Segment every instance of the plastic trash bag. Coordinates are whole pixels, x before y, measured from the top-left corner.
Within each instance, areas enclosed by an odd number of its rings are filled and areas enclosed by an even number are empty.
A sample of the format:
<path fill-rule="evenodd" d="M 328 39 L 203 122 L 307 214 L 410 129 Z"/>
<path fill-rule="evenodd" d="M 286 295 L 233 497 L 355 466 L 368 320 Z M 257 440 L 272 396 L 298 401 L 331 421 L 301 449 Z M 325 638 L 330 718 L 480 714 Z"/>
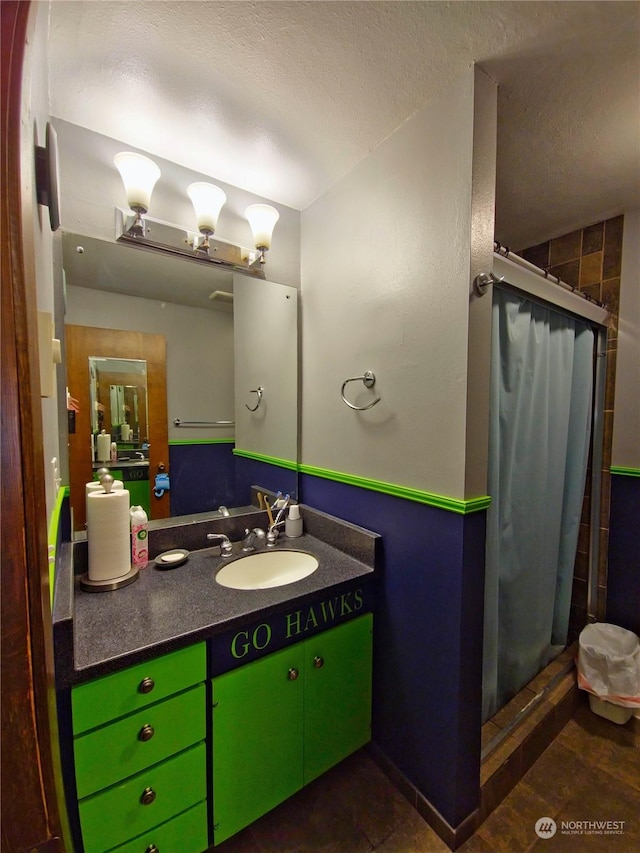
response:
<path fill-rule="evenodd" d="M 594 623 L 586 626 L 582 631 L 579 638 L 578 669 L 578 686 L 599 698 L 620 706 L 632 708 L 640 708 L 640 640 L 636 634 L 618 626 L 606 623 Z"/>

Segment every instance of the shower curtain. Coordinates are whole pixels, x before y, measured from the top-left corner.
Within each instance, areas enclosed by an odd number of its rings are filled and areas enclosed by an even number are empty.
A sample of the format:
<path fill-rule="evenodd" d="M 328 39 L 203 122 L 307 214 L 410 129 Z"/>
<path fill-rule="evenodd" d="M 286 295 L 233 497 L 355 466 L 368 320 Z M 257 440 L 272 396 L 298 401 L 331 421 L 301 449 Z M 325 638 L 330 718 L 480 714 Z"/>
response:
<path fill-rule="evenodd" d="M 489 460 L 489 493 L 492 499 L 487 519 L 483 685 L 483 722 L 494 714 L 528 682 L 566 645 L 574 566 L 588 458 L 592 407 L 594 334 L 589 324 L 494 286 L 493 308 Z"/>

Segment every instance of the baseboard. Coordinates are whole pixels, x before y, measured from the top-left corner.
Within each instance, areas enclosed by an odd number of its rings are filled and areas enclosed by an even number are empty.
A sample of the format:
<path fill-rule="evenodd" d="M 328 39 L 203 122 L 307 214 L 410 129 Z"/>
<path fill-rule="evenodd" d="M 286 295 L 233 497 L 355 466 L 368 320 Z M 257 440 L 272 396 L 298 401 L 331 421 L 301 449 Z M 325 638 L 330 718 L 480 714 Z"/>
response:
<path fill-rule="evenodd" d="M 460 846 L 474 834 L 480 822 L 480 808 L 476 809 L 456 827 L 451 826 L 434 806 L 427 800 L 375 743 L 370 743 L 367 748 L 370 755 L 376 763 L 398 790 L 416 810 L 423 819 L 452 850 L 456 850 Z"/>

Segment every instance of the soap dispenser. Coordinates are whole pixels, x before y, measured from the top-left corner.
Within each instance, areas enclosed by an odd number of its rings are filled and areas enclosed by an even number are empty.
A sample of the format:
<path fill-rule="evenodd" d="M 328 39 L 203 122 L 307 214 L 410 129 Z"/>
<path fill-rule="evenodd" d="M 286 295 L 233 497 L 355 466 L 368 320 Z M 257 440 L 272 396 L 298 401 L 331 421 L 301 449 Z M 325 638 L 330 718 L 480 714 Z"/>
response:
<path fill-rule="evenodd" d="M 296 538 L 302 535 L 302 529 L 303 525 L 299 507 L 297 504 L 292 504 L 289 509 L 288 515 L 285 522 L 285 533 L 288 538 Z"/>

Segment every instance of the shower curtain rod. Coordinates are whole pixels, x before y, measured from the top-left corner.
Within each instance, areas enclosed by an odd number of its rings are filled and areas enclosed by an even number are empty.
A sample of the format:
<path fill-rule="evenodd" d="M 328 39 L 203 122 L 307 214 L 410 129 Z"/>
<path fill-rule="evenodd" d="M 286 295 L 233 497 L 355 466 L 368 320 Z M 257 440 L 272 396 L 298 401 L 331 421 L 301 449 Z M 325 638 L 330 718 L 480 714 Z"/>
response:
<path fill-rule="evenodd" d="M 569 291 L 591 303 L 601 308 L 605 308 L 605 305 L 577 288 L 565 282 L 558 277 L 551 274 L 548 269 L 544 269 L 533 264 L 510 250 L 509 247 L 503 247 L 498 241 L 494 241 L 494 252 L 507 259 L 518 264 L 524 268 L 541 276 L 552 283 L 557 285 Z"/>

